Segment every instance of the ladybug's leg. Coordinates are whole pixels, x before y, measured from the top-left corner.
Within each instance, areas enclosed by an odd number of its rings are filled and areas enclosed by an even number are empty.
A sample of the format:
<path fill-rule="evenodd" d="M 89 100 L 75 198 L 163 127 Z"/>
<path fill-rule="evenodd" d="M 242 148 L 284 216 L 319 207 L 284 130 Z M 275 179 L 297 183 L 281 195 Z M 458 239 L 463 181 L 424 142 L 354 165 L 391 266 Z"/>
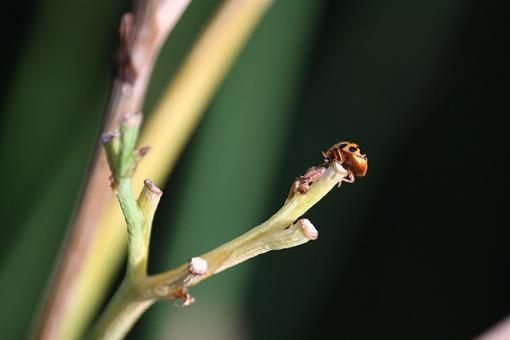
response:
<path fill-rule="evenodd" d="M 338 184 L 338 187 L 340 187 L 342 182 L 353 183 L 354 183 L 355 179 L 355 177 L 353 173 L 349 170 L 348 171 L 348 176 L 343 178 L 342 179 Z"/>
<path fill-rule="evenodd" d="M 339 150 L 341 149 L 335 148 L 334 151 L 335 155 L 335 159 L 341 164 L 343 164 L 346 160 L 344 154 Z"/>
<path fill-rule="evenodd" d="M 323 161 L 321 165 L 322 167 L 326 167 L 330 164 L 332 156 L 329 154 L 329 150 L 326 152 L 322 151 Z"/>

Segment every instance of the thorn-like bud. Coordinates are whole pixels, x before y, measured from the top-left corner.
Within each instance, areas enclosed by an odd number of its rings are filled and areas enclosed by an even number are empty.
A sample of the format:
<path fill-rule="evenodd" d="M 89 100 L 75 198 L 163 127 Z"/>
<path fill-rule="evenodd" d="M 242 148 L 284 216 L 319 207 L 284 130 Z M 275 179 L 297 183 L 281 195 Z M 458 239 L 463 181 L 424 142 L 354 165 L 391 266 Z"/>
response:
<path fill-rule="evenodd" d="M 124 177 L 131 177 L 136 169 L 137 161 L 136 148 L 141 122 L 142 124 L 143 117 L 141 112 L 127 112 L 122 115 L 120 123 L 120 145 L 119 154 L 117 163 L 119 164 L 115 169 L 116 174 L 115 175 L 116 179 Z"/>
<path fill-rule="evenodd" d="M 123 15 L 121 21 L 119 29 L 119 35 L 120 41 L 115 61 L 115 65 L 118 77 L 123 81 L 130 85 L 134 84 L 137 77 L 137 72 L 133 64 L 132 57 L 132 50 L 135 38 L 134 29 L 134 21 L 135 19 L 133 13 L 129 12 Z"/>
<path fill-rule="evenodd" d="M 194 303 L 195 301 L 195 299 L 188 293 L 183 300 L 181 306 L 184 307 L 188 306 Z"/>
<path fill-rule="evenodd" d="M 120 132 L 117 130 L 113 130 L 115 131 L 109 131 L 104 133 L 100 138 L 100 142 L 104 145 L 108 144 L 109 143 L 115 138 L 120 137 Z"/>
<path fill-rule="evenodd" d="M 119 28 L 119 35 L 122 43 L 127 43 L 127 45 L 130 45 L 134 39 L 133 34 L 134 21 L 134 17 L 133 13 L 129 12 L 126 12 L 121 18 L 121 22 Z"/>
<path fill-rule="evenodd" d="M 100 137 L 100 141 L 104 148 L 106 153 L 107 159 L 110 169 L 113 173 L 116 169 L 119 152 L 121 142 L 120 141 L 120 133 L 117 129 L 113 131 L 109 131 L 105 133 Z"/>
<path fill-rule="evenodd" d="M 200 257 L 192 257 L 188 262 L 188 272 L 193 275 L 204 275 L 207 273 L 208 265 L 207 261 L 204 259 Z"/>
<path fill-rule="evenodd" d="M 304 218 L 300 219 L 296 222 L 298 225 L 299 223 L 304 235 L 311 240 L 316 240 L 318 237 L 318 232 L 316 228 L 314 226 L 308 219 Z"/>
<path fill-rule="evenodd" d="M 152 149 L 150 145 L 146 145 L 144 146 L 143 146 L 137 150 L 138 156 L 141 158 L 148 154 L 151 150 Z"/>
<path fill-rule="evenodd" d="M 155 212 L 160 199 L 163 193 L 149 178 L 144 181 L 144 186 L 142 190 L 138 199 L 138 205 L 144 216 L 152 218 Z"/>
<path fill-rule="evenodd" d="M 142 123 L 143 119 L 143 115 L 142 112 L 127 112 L 125 113 L 124 113 L 121 119 L 121 123 L 126 126 L 129 127 L 139 127 Z"/>
<path fill-rule="evenodd" d="M 156 186 L 152 180 L 148 179 L 147 178 L 144 182 L 144 189 L 147 189 L 151 193 L 159 197 L 164 193 Z"/>
<path fill-rule="evenodd" d="M 178 305 L 184 307 L 190 305 L 196 300 L 188 293 L 188 289 L 185 287 L 181 287 L 183 288 L 178 289 L 171 294 L 170 298 L 174 300 L 180 299 L 182 302 Z"/>
<path fill-rule="evenodd" d="M 108 178 L 108 181 L 110 189 L 114 190 L 116 189 L 116 185 L 115 180 L 113 174 Z"/>

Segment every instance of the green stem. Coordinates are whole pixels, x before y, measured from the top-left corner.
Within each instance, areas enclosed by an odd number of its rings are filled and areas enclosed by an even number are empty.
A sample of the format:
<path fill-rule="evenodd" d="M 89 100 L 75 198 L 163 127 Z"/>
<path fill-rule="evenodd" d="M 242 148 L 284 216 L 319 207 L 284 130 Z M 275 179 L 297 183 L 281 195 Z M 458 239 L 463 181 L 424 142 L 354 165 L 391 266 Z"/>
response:
<path fill-rule="evenodd" d="M 266 221 L 238 237 L 199 257 L 207 262 L 208 268 L 207 273 L 203 275 L 190 275 L 187 264 L 182 265 L 176 269 L 148 277 L 146 281 L 146 294 L 153 297 L 159 297 L 172 296 L 184 287 L 193 286 L 211 276 L 256 256 L 270 251 L 294 247 L 317 238 L 316 231 L 307 220 L 301 219 L 297 223 L 293 223 L 322 198 L 344 178 L 349 174 L 339 163 L 334 162 L 327 170 L 311 187 L 308 193 L 302 195 L 298 193 L 285 203 L 283 207 Z"/>
<path fill-rule="evenodd" d="M 129 112 L 123 115 L 120 126 L 120 148 L 116 166 L 112 169 L 116 180 L 125 177 L 131 177 L 136 166 L 134 149 L 135 150 L 138 139 L 140 127 L 142 120 L 142 113 L 140 112 L 135 113 Z"/>
<path fill-rule="evenodd" d="M 98 340 L 102 339 L 109 340 L 123 339 L 138 319 L 157 299 L 148 299 L 139 295 L 139 288 L 133 285 L 133 281 L 126 277 L 103 313 L 92 333 L 90 339 Z"/>
<path fill-rule="evenodd" d="M 305 194 L 296 193 L 286 201 L 282 208 L 265 222 L 236 238 L 199 257 L 192 258 L 188 263 L 171 271 L 148 277 L 146 272 L 151 224 L 158 203 L 162 193 L 150 180 L 146 180 L 144 187 L 137 202 L 134 198 L 130 176 L 115 177 L 116 193 L 128 226 L 128 264 L 126 277 L 97 324 L 91 339 L 122 339 L 146 309 L 155 302 L 164 298 L 183 299 L 185 306 L 194 300 L 188 293 L 188 288 L 215 274 L 265 252 L 293 247 L 317 238 L 318 232 L 307 219 L 296 220 L 314 205 L 347 176 L 348 172 L 338 162 L 332 162 Z M 134 148 L 131 144 L 122 141 L 118 161 L 123 159 L 128 163 L 133 163 L 133 157 L 127 157 L 128 153 L 123 152 L 123 147 Z M 131 169 L 127 166 L 123 169 Z"/>
<path fill-rule="evenodd" d="M 136 144 L 142 119 L 141 113 L 126 113 L 122 118 L 120 126 L 120 132 L 111 132 L 104 134 L 101 140 L 104 144 L 112 174 L 112 185 L 114 189 L 127 225 L 128 237 L 128 257 L 126 275 L 122 283 L 97 323 L 91 336 L 95 339 L 120 339 L 124 337 L 135 322 L 146 309 L 157 300 L 143 295 L 144 289 L 139 287 L 144 285 L 147 275 L 147 267 L 151 226 L 154 215 L 162 193 L 149 179 L 144 182 L 144 187 L 137 200 L 133 192 L 131 177 L 138 161 L 144 155 L 135 152 Z"/>
<path fill-rule="evenodd" d="M 147 252 L 143 233 L 144 217 L 137 204 L 132 189 L 131 178 L 122 178 L 117 181 L 116 194 L 118 199 L 127 224 L 128 236 L 128 253 L 127 276 L 131 276 L 135 273 L 144 274 L 145 272 L 146 261 L 145 256 Z"/>

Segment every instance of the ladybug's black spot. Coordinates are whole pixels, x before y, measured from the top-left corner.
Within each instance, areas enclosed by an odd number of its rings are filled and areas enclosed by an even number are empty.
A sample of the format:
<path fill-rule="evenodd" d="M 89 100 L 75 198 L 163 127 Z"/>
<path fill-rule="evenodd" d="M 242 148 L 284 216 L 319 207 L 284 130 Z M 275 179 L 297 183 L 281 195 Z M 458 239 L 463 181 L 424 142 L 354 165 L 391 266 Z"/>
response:
<path fill-rule="evenodd" d="M 343 143 L 339 145 L 339 148 L 342 149 L 346 147 L 347 145 L 347 143 Z"/>
<path fill-rule="evenodd" d="M 355 152 L 359 149 L 358 148 L 353 146 L 350 146 L 349 149 L 349 151 L 354 153 Z"/>

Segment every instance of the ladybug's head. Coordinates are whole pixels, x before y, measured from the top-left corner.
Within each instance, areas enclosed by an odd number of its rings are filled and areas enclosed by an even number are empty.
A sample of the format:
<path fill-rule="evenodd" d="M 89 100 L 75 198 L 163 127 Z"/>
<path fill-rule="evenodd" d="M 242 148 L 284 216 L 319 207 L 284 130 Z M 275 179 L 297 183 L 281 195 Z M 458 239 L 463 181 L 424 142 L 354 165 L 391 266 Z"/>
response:
<path fill-rule="evenodd" d="M 343 155 L 345 159 L 344 166 L 349 170 L 356 176 L 360 177 L 365 176 L 368 168 L 368 158 L 361 149 L 358 144 L 352 142 L 344 141 L 332 146 L 339 149 L 339 150 Z"/>

